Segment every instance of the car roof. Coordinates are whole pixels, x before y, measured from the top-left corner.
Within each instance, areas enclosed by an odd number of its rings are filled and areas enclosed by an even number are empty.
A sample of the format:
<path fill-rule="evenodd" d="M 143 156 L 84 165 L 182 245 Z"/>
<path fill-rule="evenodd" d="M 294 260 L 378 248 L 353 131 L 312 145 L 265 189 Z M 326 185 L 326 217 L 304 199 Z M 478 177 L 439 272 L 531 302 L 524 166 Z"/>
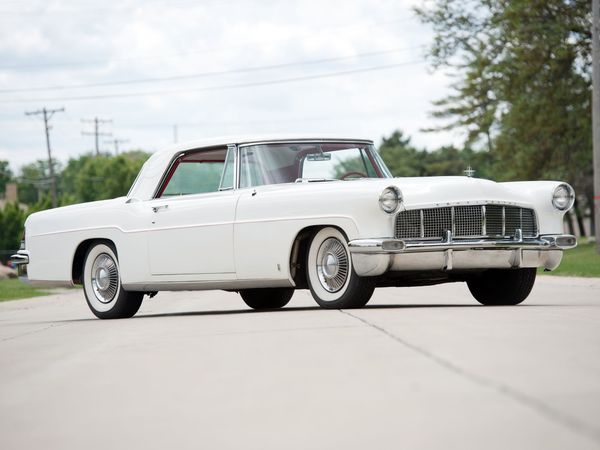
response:
<path fill-rule="evenodd" d="M 232 144 L 240 145 L 258 143 L 298 141 L 324 141 L 365 142 L 372 143 L 372 139 L 343 137 L 336 135 L 310 134 L 265 134 L 261 135 L 235 135 L 221 136 L 183 142 L 171 145 L 159 151 L 161 152 L 176 153 L 183 151 Z"/>
<path fill-rule="evenodd" d="M 332 135 L 328 135 L 316 134 L 285 134 L 253 135 L 238 135 L 214 137 L 206 139 L 188 141 L 174 144 L 156 152 L 146 161 L 128 194 L 129 198 L 144 200 L 151 199 L 159 179 L 175 156 L 180 153 L 191 150 L 223 146 L 231 144 L 242 145 L 265 143 L 288 142 L 299 142 L 303 141 L 316 142 L 357 142 L 370 144 L 374 143 L 371 139 L 343 137 Z"/>

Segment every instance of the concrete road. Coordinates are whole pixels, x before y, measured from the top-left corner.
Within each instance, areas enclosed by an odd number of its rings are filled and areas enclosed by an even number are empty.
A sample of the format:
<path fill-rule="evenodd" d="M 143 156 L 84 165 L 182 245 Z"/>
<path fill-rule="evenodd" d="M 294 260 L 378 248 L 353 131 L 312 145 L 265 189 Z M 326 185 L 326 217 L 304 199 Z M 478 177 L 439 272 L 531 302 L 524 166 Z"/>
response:
<path fill-rule="evenodd" d="M 0 303 L 0 449 L 399 449 L 577 449 L 600 448 L 600 280 L 541 277 L 527 303 L 516 307 L 483 307 L 476 304 L 463 284 L 378 290 L 367 309 L 335 311 L 318 310 L 306 290 L 297 292 L 288 307 L 278 312 L 252 312 L 236 294 L 220 292 L 163 293 L 145 302 L 135 319 L 103 322 L 92 317 L 79 290 L 42 298 Z"/>

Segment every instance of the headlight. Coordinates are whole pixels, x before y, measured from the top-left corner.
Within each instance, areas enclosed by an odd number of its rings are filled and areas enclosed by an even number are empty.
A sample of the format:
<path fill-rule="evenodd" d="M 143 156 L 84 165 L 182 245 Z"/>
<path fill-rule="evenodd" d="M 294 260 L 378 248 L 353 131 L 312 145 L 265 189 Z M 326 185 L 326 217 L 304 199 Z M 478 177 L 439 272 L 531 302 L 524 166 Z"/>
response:
<path fill-rule="evenodd" d="M 379 203 L 382 210 L 387 213 L 391 214 L 397 211 L 403 200 L 401 190 L 394 186 L 389 186 L 383 190 L 379 198 Z"/>
<path fill-rule="evenodd" d="M 570 185 L 564 183 L 559 185 L 555 188 L 553 192 L 552 203 L 555 208 L 562 211 L 567 211 L 573 206 L 575 198 L 575 193 L 573 189 Z"/>

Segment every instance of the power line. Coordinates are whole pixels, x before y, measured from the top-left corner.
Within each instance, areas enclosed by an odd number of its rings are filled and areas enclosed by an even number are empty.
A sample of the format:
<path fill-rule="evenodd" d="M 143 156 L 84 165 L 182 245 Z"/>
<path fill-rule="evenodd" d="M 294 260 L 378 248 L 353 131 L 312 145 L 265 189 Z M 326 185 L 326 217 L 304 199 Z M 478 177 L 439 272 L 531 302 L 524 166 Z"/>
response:
<path fill-rule="evenodd" d="M 215 86 L 200 88 L 177 89 L 169 90 L 126 93 L 102 94 L 77 96 L 19 99 L 0 100 L 0 104 L 15 103 L 25 103 L 37 101 L 67 101 L 90 100 L 96 100 L 116 98 L 124 98 L 139 97 L 157 95 L 165 95 L 195 92 L 205 92 L 254 87 L 283 84 L 328 78 L 332 78 L 370 72 L 394 69 L 411 65 L 422 64 L 425 60 L 415 60 L 406 62 L 355 69 L 350 70 L 310 75 L 251 82 Z"/>
<path fill-rule="evenodd" d="M 49 170 L 51 182 L 51 188 L 52 204 L 53 208 L 57 208 L 57 200 L 56 177 L 55 177 L 51 151 L 49 132 L 50 128 L 49 121 L 55 113 L 60 112 L 64 112 L 65 108 L 55 109 L 47 109 L 44 107 L 43 109 L 35 111 L 25 112 L 25 116 L 30 116 L 42 114 L 44 122 L 45 130 L 45 134 L 47 147 L 48 159 Z"/>
<path fill-rule="evenodd" d="M 125 85 L 194 79 L 208 77 L 268 70 L 309 65 L 314 65 L 362 58 L 392 54 L 415 49 L 423 48 L 425 45 L 416 45 L 416 46 L 361 53 L 350 56 L 334 57 L 275 64 L 218 71 L 211 71 L 192 74 L 163 77 L 154 77 L 137 79 L 68 85 L 59 85 L 27 88 L 5 89 L 0 89 L 0 93 L 32 92 L 37 91 L 74 89 L 96 87 Z"/>
<path fill-rule="evenodd" d="M 103 12 L 113 13 L 115 12 L 120 13 L 130 11 L 139 5 L 121 5 L 117 8 L 113 7 L 107 8 L 91 8 L 78 5 L 74 8 L 49 8 L 45 6 L 42 8 L 36 8 L 24 10 L 8 11 L 0 11 L 0 15 L 23 15 L 70 14 L 97 14 Z M 189 1 L 166 1 L 160 0 L 156 1 L 146 0 L 143 3 L 144 6 L 155 4 L 156 5 L 167 3 L 169 7 L 177 7 L 197 4 L 197 0 Z M 23 1 L 9 1 L 5 2 L 0 2 L 0 7 L 13 5 L 23 6 Z M 220 7 L 223 3 L 228 4 L 232 1 L 217 0 L 219 1 L 209 2 Z M 206 0 L 202 1 L 206 4 Z"/>
<path fill-rule="evenodd" d="M 176 58 L 186 56 L 212 54 L 216 53 L 221 54 L 229 50 L 243 48 L 248 48 L 252 45 L 243 44 L 233 46 L 219 47 L 201 50 L 196 50 L 170 54 L 121 58 L 90 60 L 80 60 L 50 63 L 22 64 L 8 64 L 0 65 L 0 69 L 25 69 L 63 67 L 67 66 L 72 67 L 97 65 L 136 61 L 161 60 Z M 356 28 L 358 27 L 363 28 L 377 29 L 383 25 L 402 23 L 414 20 L 414 17 L 404 17 L 367 23 L 363 22 L 350 24 L 342 23 L 336 26 L 327 26 L 326 30 L 331 31 Z M 276 40 L 270 39 L 256 41 L 251 44 L 258 46 L 270 45 L 274 43 L 280 44 L 292 41 L 298 41 L 311 39 L 315 31 L 322 31 L 324 26 L 320 26 L 303 35 L 295 35 L 291 37 Z"/>
<path fill-rule="evenodd" d="M 277 124 L 315 122 L 358 120 L 365 120 L 366 115 L 370 118 L 377 117 L 392 117 L 399 112 L 397 109 L 391 110 L 383 110 L 379 109 L 375 112 L 364 112 L 357 114 L 325 114 L 306 116 L 294 116 L 283 118 L 275 118 L 251 120 L 238 120 L 230 118 L 226 120 L 207 120 L 199 122 L 179 122 L 175 125 L 165 122 L 149 122 L 145 123 L 125 122 L 120 122 L 120 126 L 125 129 L 156 128 L 171 128 L 178 131 L 181 128 L 233 126 L 249 126 L 269 124 Z"/>
<path fill-rule="evenodd" d="M 82 123 L 94 123 L 94 131 L 92 132 L 82 131 L 81 134 L 84 135 L 91 135 L 95 137 L 95 146 L 96 156 L 99 156 L 100 153 L 99 148 L 99 136 L 112 136 L 112 133 L 104 133 L 99 131 L 100 124 L 112 123 L 112 120 L 100 119 L 96 117 L 90 120 L 86 119 L 81 119 Z"/>

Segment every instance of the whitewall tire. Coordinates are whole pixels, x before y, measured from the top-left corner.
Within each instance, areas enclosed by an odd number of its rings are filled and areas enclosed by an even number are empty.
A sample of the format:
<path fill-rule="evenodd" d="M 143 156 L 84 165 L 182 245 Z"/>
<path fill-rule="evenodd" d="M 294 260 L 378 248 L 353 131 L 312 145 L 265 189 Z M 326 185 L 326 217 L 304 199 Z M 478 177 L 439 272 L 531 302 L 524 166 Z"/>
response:
<path fill-rule="evenodd" d="M 313 237 L 309 247 L 306 266 L 308 283 L 312 296 L 321 307 L 330 309 L 359 308 L 365 305 L 371 297 L 375 286 L 372 279 L 358 276 L 353 270 L 351 257 L 345 237 L 338 229 L 331 227 L 320 229 Z"/>
<path fill-rule="evenodd" d="M 91 310 L 98 318 L 105 319 L 128 318 L 133 316 L 138 311 L 143 299 L 143 292 L 129 292 L 122 289 L 118 260 L 114 247 L 110 243 L 99 242 L 91 246 L 88 250 L 84 260 L 83 275 L 83 288 L 87 303 Z"/>

